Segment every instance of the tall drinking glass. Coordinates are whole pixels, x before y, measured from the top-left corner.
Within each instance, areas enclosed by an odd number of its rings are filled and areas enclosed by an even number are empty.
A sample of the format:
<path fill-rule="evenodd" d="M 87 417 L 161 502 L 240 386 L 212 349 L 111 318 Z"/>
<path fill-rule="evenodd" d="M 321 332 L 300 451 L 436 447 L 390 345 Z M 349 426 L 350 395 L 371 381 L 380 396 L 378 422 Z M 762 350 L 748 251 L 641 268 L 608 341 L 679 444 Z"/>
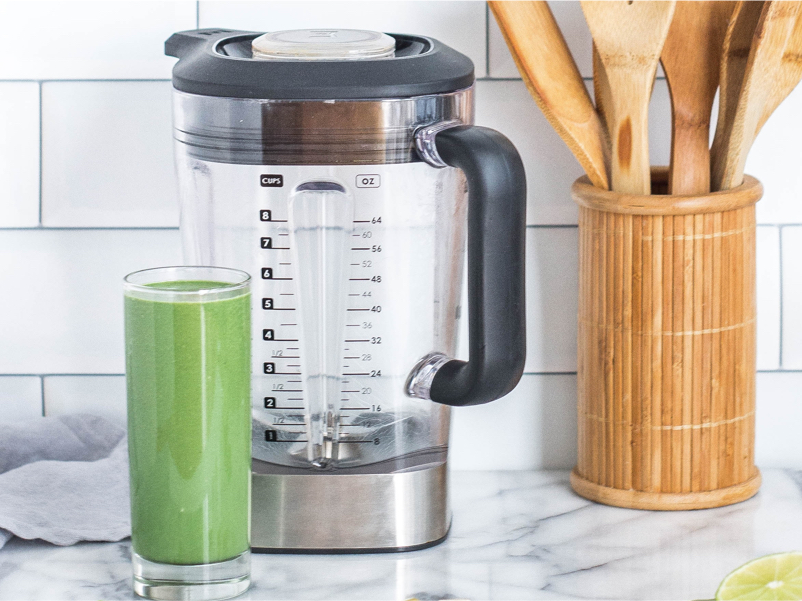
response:
<path fill-rule="evenodd" d="M 233 597 L 247 590 L 250 582 L 250 472 L 251 448 L 250 385 L 251 372 L 250 277 L 243 271 L 211 267 L 165 267 L 128 274 L 124 281 L 126 361 L 134 589 L 138 595 L 153 599 L 209 600 Z"/>

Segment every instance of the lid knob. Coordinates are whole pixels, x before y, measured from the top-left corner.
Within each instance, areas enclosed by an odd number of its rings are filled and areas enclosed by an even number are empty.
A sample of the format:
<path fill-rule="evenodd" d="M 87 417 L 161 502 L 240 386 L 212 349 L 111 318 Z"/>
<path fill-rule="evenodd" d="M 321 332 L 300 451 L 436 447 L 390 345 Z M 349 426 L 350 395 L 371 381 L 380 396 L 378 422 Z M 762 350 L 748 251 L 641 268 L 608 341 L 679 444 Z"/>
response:
<path fill-rule="evenodd" d="M 273 32 L 267 33 L 253 40 L 252 45 L 253 58 L 267 60 L 348 60 L 375 59 L 393 57 L 395 49 L 395 39 L 388 35 L 380 32 L 346 29 L 304 29 Z"/>

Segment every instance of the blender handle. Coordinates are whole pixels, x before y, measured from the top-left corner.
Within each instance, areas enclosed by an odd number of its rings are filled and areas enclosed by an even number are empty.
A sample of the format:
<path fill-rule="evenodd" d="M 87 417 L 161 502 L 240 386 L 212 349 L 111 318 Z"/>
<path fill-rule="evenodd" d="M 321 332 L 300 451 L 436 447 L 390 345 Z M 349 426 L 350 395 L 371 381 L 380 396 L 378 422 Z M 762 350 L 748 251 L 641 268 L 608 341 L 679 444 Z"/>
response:
<path fill-rule="evenodd" d="M 468 305 L 469 361 L 451 360 L 439 367 L 431 382 L 430 397 L 435 402 L 455 406 L 477 405 L 495 400 L 509 393 L 517 384 L 523 372 L 526 354 L 525 319 L 525 281 L 526 187 L 524 166 L 516 149 L 506 137 L 492 129 L 475 126 L 454 126 L 434 134 L 434 145 L 442 163 L 463 170 L 468 183 Z"/>

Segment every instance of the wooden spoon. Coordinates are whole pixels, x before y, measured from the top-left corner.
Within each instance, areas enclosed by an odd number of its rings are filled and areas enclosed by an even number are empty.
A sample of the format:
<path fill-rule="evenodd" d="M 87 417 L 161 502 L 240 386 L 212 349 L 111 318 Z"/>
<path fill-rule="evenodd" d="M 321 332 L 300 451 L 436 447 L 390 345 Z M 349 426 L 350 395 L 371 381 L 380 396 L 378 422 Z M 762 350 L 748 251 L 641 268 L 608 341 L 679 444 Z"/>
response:
<path fill-rule="evenodd" d="M 611 105 L 612 101 L 609 83 L 595 44 L 593 44 L 592 54 L 593 60 L 593 75 L 594 93 L 596 109 L 598 113 L 608 137 L 608 145 L 609 143 L 609 129 L 608 114 L 612 110 Z"/>
<path fill-rule="evenodd" d="M 706 194 L 710 192 L 710 124 L 712 108 L 719 82 L 720 66 L 725 34 L 736 3 L 727 1 L 693 1 L 683 0 L 677 2 L 673 18 L 661 57 L 672 101 L 672 141 L 669 183 L 669 194 Z"/>
<path fill-rule="evenodd" d="M 802 7 L 799 12 L 794 27 L 783 54 L 778 75 L 774 80 L 770 93 L 769 98 L 764 106 L 756 129 L 755 136 L 759 133 L 765 123 L 777 107 L 793 90 L 802 78 Z"/>
<path fill-rule="evenodd" d="M 723 144 L 727 141 L 734 119 L 754 34 L 765 4 L 763 1 L 740 0 L 736 5 L 724 40 L 720 70 L 719 111 L 715 136 L 711 150 L 711 173 L 715 164 L 721 161 L 720 157 L 724 153 Z M 717 184 L 712 183 L 711 187 L 713 191 L 718 190 Z"/>
<path fill-rule="evenodd" d="M 725 109 L 732 121 L 728 128 L 726 122 L 721 129 L 717 128 L 712 154 L 712 186 L 714 190 L 725 190 L 741 185 L 747 155 L 756 135 L 767 104 L 771 99 L 774 80 L 778 78 L 785 50 L 795 26 L 800 9 L 800 0 L 788 1 L 771 0 L 764 3 L 754 34 L 739 93 L 734 108 Z M 731 65 L 727 67 L 734 73 L 728 75 L 737 78 Z M 731 96 L 727 101 L 734 101 Z"/>
<path fill-rule="evenodd" d="M 531 94 L 547 119 L 581 164 L 593 184 L 604 189 L 609 189 L 607 170 L 609 159 L 603 128 L 578 69 L 549 8 L 545 1 L 490 1 L 489 5 L 500 27 L 513 58 Z"/>
<path fill-rule="evenodd" d="M 583 0 L 581 4 L 609 84 L 610 96 L 610 107 L 604 106 L 612 145 L 611 174 L 613 191 L 634 194 L 647 194 L 651 193 L 648 145 L 648 107 L 653 80 L 674 10 L 675 1 L 639 0 Z"/>

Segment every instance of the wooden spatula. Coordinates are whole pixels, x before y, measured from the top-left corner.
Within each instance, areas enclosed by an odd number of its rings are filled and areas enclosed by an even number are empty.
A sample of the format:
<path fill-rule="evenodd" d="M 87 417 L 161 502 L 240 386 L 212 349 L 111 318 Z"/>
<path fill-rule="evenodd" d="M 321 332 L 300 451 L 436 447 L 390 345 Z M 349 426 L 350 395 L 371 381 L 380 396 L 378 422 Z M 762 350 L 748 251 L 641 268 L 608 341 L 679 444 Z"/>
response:
<path fill-rule="evenodd" d="M 710 192 L 710 124 L 712 107 L 718 85 L 724 38 L 736 3 L 725 1 L 694 1 L 682 0 L 677 2 L 672 22 L 662 52 L 661 59 L 670 91 L 672 106 L 672 143 L 669 182 L 669 194 L 705 194 Z"/>
<path fill-rule="evenodd" d="M 712 171 L 711 182 L 713 190 L 726 190 L 740 185 L 743 180 L 743 172 L 748 152 L 752 145 L 774 85 L 774 80 L 778 77 L 785 49 L 795 26 L 800 7 L 800 1 L 765 1 L 756 26 L 735 107 L 726 109 L 732 120 L 730 127 L 717 128 L 716 137 L 711 154 Z"/>
<path fill-rule="evenodd" d="M 546 2 L 542 1 L 490 1 L 489 5 L 500 27 L 515 62 L 531 94 L 547 119 L 581 164 L 593 184 L 598 187 L 608 189 L 607 165 L 609 161 L 603 128 L 574 60 Z"/>
<path fill-rule="evenodd" d="M 799 12 L 794 27 L 783 54 L 778 75 L 774 80 L 767 102 L 764 106 L 756 129 L 755 136 L 759 133 L 765 123 L 777 107 L 793 90 L 802 78 L 802 7 Z"/>
<path fill-rule="evenodd" d="M 716 131 L 711 150 L 711 171 L 724 153 L 723 145 L 727 142 L 736 111 L 753 37 L 765 4 L 763 1 L 740 0 L 736 5 L 725 36 L 720 69 L 719 110 Z M 717 184 L 711 183 L 712 191 L 718 190 Z"/>
<path fill-rule="evenodd" d="M 612 146 L 611 167 L 612 188 L 618 192 L 636 194 L 649 194 L 651 190 L 648 145 L 648 105 L 656 69 L 674 11 L 675 1 L 637 0 L 583 0 L 581 4 L 609 84 L 611 107 L 604 106 Z"/>

